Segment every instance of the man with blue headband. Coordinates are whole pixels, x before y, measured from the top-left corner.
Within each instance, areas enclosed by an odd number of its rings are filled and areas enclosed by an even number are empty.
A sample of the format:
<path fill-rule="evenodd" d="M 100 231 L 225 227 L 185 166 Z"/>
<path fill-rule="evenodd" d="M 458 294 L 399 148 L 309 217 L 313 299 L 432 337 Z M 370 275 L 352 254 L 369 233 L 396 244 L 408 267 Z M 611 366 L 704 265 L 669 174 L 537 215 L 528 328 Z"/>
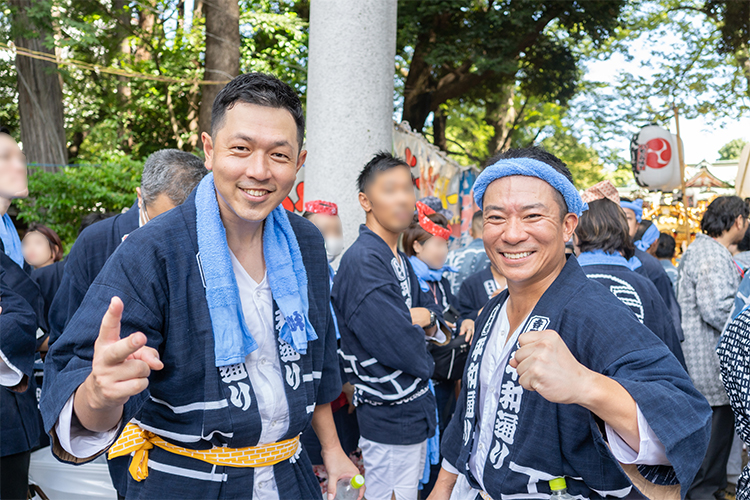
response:
<path fill-rule="evenodd" d="M 574 256 L 565 256 L 565 244 L 572 236 L 582 212 L 587 208 L 573 185 L 570 173 L 561 160 L 535 147 L 508 151 L 493 158 L 474 184 L 474 198 L 484 215 L 483 239 L 488 256 L 507 281 L 508 288 L 488 303 L 478 318 L 456 411 L 442 441 L 444 461 L 431 499 L 546 498 L 551 492 L 549 481 L 564 476 L 569 494 L 576 498 L 648 498 L 685 495 L 707 448 L 711 410 L 675 357 L 657 337 L 637 320 L 632 311 L 600 284 L 587 278 Z"/>
<path fill-rule="evenodd" d="M 646 251 L 649 247 L 658 237 L 658 228 L 652 224 L 648 226 L 649 221 L 643 221 L 643 199 L 631 200 L 627 198 L 620 198 L 620 205 L 627 219 L 630 235 L 636 247 L 634 257 L 629 260 L 634 270 L 652 281 L 667 306 L 676 329 L 679 340 L 684 342 L 684 335 L 681 324 L 681 310 L 674 293 L 674 288 L 668 274 L 658 259 Z"/>

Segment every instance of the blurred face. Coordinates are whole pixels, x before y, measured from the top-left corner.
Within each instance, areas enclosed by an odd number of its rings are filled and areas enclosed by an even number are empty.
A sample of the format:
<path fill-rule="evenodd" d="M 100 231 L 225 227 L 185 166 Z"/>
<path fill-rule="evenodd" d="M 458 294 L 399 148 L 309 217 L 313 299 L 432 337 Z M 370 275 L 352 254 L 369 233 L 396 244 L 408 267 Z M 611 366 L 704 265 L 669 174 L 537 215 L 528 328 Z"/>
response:
<path fill-rule="evenodd" d="M 483 203 L 484 222 L 483 239 L 487 253 L 494 266 L 509 283 L 519 284 L 534 283 L 552 275 L 556 276 L 565 264 L 565 242 L 569 240 L 575 229 L 578 218 L 574 213 L 561 217 L 556 191 L 547 183 L 537 178 L 522 176 L 508 176 L 492 182 L 485 192 Z"/>
<path fill-rule="evenodd" d="M 333 216 L 322 214 L 315 214 L 309 220 L 318 227 L 325 240 L 326 251 L 329 262 L 332 262 L 340 254 L 343 249 L 343 232 L 341 220 L 338 216 Z"/>
<path fill-rule="evenodd" d="M 448 252 L 448 241 L 437 236 L 432 236 L 422 244 L 415 240 L 413 247 L 417 257 L 428 265 L 431 269 L 439 269 L 443 267 L 447 258 Z"/>
<path fill-rule="evenodd" d="M 237 103 L 225 112 L 223 124 L 213 137 L 203 133 L 204 149 L 207 169 L 213 172 L 223 222 L 261 222 L 283 201 L 293 187 L 297 172 L 305 161 L 306 151 L 299 152 L 300 146 L 297 141 L 297 127 L 291 113 L 284 109 L 241 103 Z"/>
<path fill-rule="evenodd" d="M 49 242 L 45 236 L 41 233 L 36 231 L 31 231 L 26 234 L 22 242 L 22 249 L 25 260 L 31 265 L 36 268 L 43 267 L 53 262 L 53 257 Z"/>
<path fill-rule="evenodd" d="M 636 218 L 636 214 L 632 209 L 626 208 L 622 208 L 625 214 L 628 225 L 630 237 L 633 238 L 635 235 L 639 227 L 639 224 Z"/>
<path fill-rule="evenodd" d="M 17 198 L 25 198 L 28 194 L 26 159 L 14 139 L 10 136 L 0 132 L 0 197 L 9 200 Z"/>
<path fill-rule="evenodd" d="M 398 166 L 385 171 L 376 173 L 374 178 L 364 193 L 359 194 L 360 204 L 368 215 L 374 217 L 381 226 L 394 233 L 399 233 L 406 229 L 411 223 L 416 203 L 416 199 L 410 171 L 406 166 Z"/>

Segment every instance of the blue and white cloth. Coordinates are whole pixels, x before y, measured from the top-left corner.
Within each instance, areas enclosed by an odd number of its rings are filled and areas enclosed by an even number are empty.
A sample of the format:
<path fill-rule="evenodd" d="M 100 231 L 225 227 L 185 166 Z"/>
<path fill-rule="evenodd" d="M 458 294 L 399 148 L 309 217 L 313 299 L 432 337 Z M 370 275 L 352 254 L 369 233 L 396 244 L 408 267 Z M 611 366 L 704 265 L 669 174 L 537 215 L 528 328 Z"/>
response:
<path fill-rule="evenodd" d="M 0 238 L 4 246 L 4 250 L 7 255 L 22 268 L 24 267 L 24 260 L 21 241 L 17 231 L 8 213 L 5 213 L 2 217 L 2 221 L 0 221 Z"/>
<path fill-rule="evenodd" d="M 574 185 L 562 174 L 546 163 L 530 158 L 510 158 L 500 160 L 492 165 L 486 167 L 478 177 L 473 187 L 475 202 L 479 208 L 483 209 L 483 197 L 486 189 L 492 182 L 503 177 L 520 175 L 538 178 L 548 183 L 563 196 L 569 213 L 573 213 L 580 217 L 583 211 L 588 210 L 588 205 L 584 203 Z"/>
<path fill-rule="evenodd" d="M 226 237 L 226 231 L 222 222 L 212 172 L 203 178 L 196 190 L 195 203 L 198 216 L 196 221 L 199 252 L 214 335 L 215 361 L 217 367 L 244 362 L 245 357 L 258 347 L 244 320 L 236 279 L 234 275 Z M 289 222 L 286 210 L 280 204 L 265 218 L 263 232 L 263 250 L 269 282 L 273 296 L 285 320 L 279 336 L 301 354 L 306 354 L 307 342 L 316 340 L 317 336 L 308 316 L 307 276 L 296 237 Z"/>

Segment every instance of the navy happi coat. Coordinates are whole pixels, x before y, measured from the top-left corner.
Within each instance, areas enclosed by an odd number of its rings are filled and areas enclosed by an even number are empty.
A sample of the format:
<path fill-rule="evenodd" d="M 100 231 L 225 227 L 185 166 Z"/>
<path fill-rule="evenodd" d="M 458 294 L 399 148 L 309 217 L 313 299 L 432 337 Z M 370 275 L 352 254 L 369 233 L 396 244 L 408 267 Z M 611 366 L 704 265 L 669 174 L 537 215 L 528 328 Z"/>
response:
<path fill-rule="evenodd" d="M 334 280 L 332 303 L 337 316 L 341 339 L 341 353 L 349 380 L 355 387 L 354 401 L 357 406 L 357 415 L 361 435 L 374 442 L 403 445 L 419 443 L 434 435 L 436 424 L 436 401 L 428 386 L 428 382 L 434 371 L 434 360 L 427 350 L 424 329 L 412 323 L 409 309 L 417 307 L 429 308 L 442 318 L 441 309 L 430 292 L 423 292 L 407 257 L 399 251 L 400 263 L 384 239 L 362 224 L 359 237 L 344 255 Z"/>
<path fill-rule="evenodd" d="M 637 267 L 635 271 L 651 280 L 655 286 L 665 303 L 669 311 L 680 342 L 684 341 L 684 335 L 681 324 L 681 310 L 676 298 L 673 285 L 667 273 L 659 260 L 646 252 L 636 248 L 635 255 L 641 263 L 641 266 Z"/>
<path fill-rule="evenodd" d="M 599 283 L 587 278 L 574 256 L 570 256 L 561 273 L 540 299 L 524 326 L 524 331 L 550 329 L 558 332 L 576 359 L 588 368 L 616 380 L 631 394 L 652 429 L 663 444 L 672 466 L 639 466 L 640 473 L 659 485 L 680 483 L 683 499 L 700 465 L 708 444 L 711 422 L 711 409 L 703 396 L 695 389 L 686 372 L 665 345 L 634 317 L 631 311 Z M 503 392 L 506 385 L 516 397 L 505 413 L 501 396 L 494 425 L 495 431 L 483 478 L 486 491 L 493 499 L 515 494 L 531 498 L 546 498 L 550 491 L 547 481 L 553 477 L 565 477 L 569 493 L 580 498 L 600 499 L 606 496 L 623 497 L 629 492 L 631 483 L 611 453 L 604 439 L 603 423 L 582 406 L 551 403 L 538 394 L 521 388 L 515 370 L 510 369 L 503 375 Z M 475 414 L 479 393 L 478 376 L 488 335 L 508 294 L 505 290 L 488 303 L 479 317 L 456 411 L 443 437 L 441 450 L 448 462 L 466 475 L 474 488 L 480 487 L 468 471 L 468 461 L 477 435 Z"/>
<path fill-rule="evenodd" d="M 40 435 L 39 416 L 35 392 L 36 388 L 33 375 L 33 366 L 36 349 L 37 314 L 24 297 L 10 286 L 7 277 L 16 273 L 26 274 L 10 257 L 0 260 L 0 305 L 2 309 L 0 316 L 0 349 L 5 359 L 23 373 L 29 384 L 23 392 L 14 391 L 10 387 L 0 386 L 0 457 L 26 452 L 38 445 Z"/>
<path fill-rule="evenodd" d="M 198 260 L 195 193 L 182 205 L 153 220 L 127 238 L 107 262 L 60 338 L 53 344 L 46 359 L 46 374 L 41 406 L 46 429 L 52 439 L 54 453 L 65 462 L 83 462 L 65 452 L 58 444 L 53 428 L 66 401 L 90 373 L 94 342 L 111 297 L 117 294 L 123 301 L 122 337 L 141 330 L 148 338 L 147 344 L 159 351 L 165 368 L 151 373 L 149 389 L 126 402 L 122 426 L 131 419 L 172 443 L 194 449 L 209 449 L 215 446 L 240 448 L 257 445 L 261 432 L 260 415 L 252 385 L 243 363 L 218 369 L 215 365 L 213 332 Z M 284 318 L 274 303 L 275 329 L 290 415 L 289 429 L 283 440 L 300 435 L 310 423 L 315 405 L 333 401 L 341 392 L 335 333 L 329 303 L 329 274 L 323 239 L 318 229 L 305 219 L 289 213 L 289 219 L 297 237 L 308 277 L 309 318 L 318 336 L 303 356 L 277 337 Z M 150 451 L 149 462 L 161 464 L 159 470 L 149 467 L 149 476 L 140 483 L 128 476 L 127 498 L 251 498 L 253 489 L 253 468 L 222 467 L 174 454 L 156 447 Z M 280 498 L 320 499 L 320 489 L 305 451 L 273 467 Z"/>
<path fill-rule="evenodd" d="M 491 270 L 489 263 L 486 268 L 466 278 L 461 285 L 458 295 L 458 310 L 460 315 L 459 324 L 465 319 L 470 319 L 476 321 L 478 313 L 492 297 L 492 295 L 498 288 Z"/>
<path fill-rule="evenodd" d="M 59 286 L 52 302 L 48 304 L 50 329 L 49 344 L 52 345 L 58 338 L 81 304 L 89 288 L 110 256 L 130 233 L 139 228 L 139 215 L 138 204 L 136 203 L 126 212 L 97 222 L 83 230 L 76 240 L 67 257 Z"/>
<path fill-rule="evenodd" d="M 605 256 L 610 262 L 600 261 L 598 263 L 584 264 L 586 254 L 582 254 L 579 258 L 582 268 L 588 277 L 597 281 L 606 287 L 622 302 L 631 309 L 638 319 L 642 323 L 661 339 L 682 365 L 687 369 L 677 332 L 667 307 L 655 286 L 651 281 L 627 267 L 627 262 L 623 256 Z"/>

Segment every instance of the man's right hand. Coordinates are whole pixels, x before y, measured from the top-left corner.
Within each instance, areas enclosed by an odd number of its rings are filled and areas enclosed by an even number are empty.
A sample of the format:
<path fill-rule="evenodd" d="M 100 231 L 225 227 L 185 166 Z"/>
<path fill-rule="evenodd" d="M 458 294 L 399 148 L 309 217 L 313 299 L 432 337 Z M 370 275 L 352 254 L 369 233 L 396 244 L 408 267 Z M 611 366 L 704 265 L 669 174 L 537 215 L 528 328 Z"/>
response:
<path fill-rule="evenodd" d="M 152 370 L 160 370 L 165 365 L 160 361 L 158 351 L 146 345 L 147 337 L 142 332 L 136 332 L 123 339 L 119 338 L 123 308 L 123 302 L 117 297 L 113 297 L 101 323 L 99 335 L 95 343 L 91 372 L 84 382 L 76 391 L 74 401 L 74 411 L 80 422 L 85 428 L 95 432 L 103 432 L 109 430 L 118 424 L 122 416 L 123 406 L 131 396 L 138 394 L 148 387 L 148 378 Z"/>

